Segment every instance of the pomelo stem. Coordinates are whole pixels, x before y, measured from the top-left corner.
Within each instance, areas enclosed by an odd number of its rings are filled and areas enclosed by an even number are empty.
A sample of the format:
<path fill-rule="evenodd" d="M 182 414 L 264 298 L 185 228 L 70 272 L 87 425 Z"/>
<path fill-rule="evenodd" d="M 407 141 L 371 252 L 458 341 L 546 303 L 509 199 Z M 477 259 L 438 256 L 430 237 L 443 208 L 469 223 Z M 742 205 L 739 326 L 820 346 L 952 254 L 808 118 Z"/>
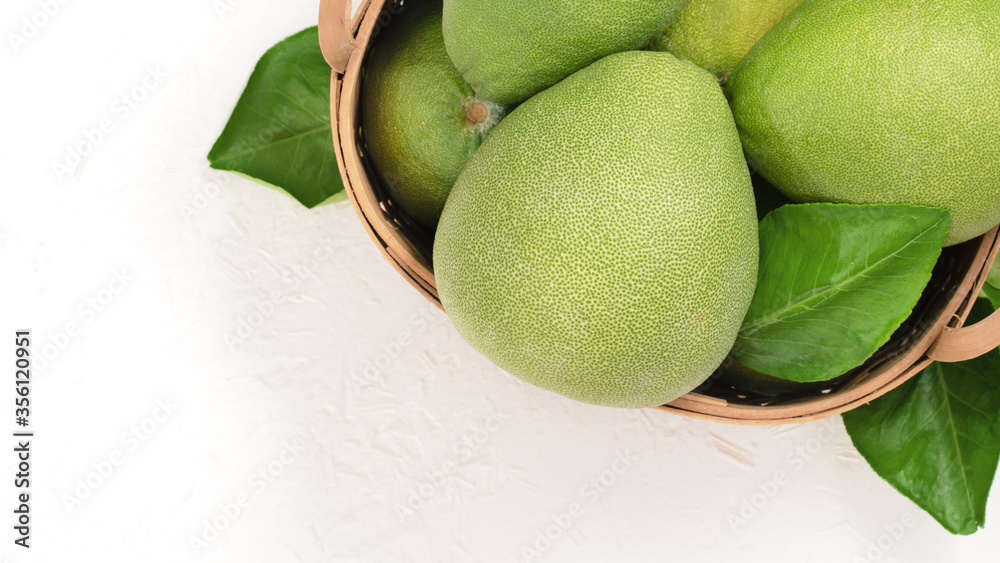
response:
<path fill-rule="evenodd" d="M 480 123 L 486 120 L 488 116 L 488 110 L 484 105 L 478 102 L 475 102 L 466 107 L 465 117 L 468 122 L 473 125 Z"/>

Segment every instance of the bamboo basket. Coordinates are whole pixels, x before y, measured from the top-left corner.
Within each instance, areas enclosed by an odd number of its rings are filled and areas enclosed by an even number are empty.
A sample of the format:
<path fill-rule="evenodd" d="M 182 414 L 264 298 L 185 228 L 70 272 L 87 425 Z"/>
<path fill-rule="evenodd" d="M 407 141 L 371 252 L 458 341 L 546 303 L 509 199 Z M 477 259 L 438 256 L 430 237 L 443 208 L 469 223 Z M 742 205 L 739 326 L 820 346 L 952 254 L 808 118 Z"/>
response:
<path fill-rule="evenodd" d="M 934 361 L 951 362 L 974 358 L 1000 346 L 1000 312 L 973 326 L 963 326 L 1000 246 L 997 227 L 979 238 L 943 250 L 930 281 L 911 316 L 870 360 L 820 390 L 768 398 L 730 388 L 705 386 L 657 409 L 690 417 L 739 424 L 782 424 L 809 421 L 840 413 L 870 401 L 899 386 Z M 319 35 L 324 56 L 333 69 L 331 80 L 331 112 L 336 156 L 347 194 L 368 233 L 387 261 L 430 302 L 441 309 L 430 260 L 433 234 L 410 219 L 395 206 L 378 180 L 369 161 L 360 122 L 359 99 L 367 54 L 375 36 L 387 29 L 393 17 L 406 8 L 400 0 L 362 0 L 353 19 L 350 0 L 320 0 Z"/>

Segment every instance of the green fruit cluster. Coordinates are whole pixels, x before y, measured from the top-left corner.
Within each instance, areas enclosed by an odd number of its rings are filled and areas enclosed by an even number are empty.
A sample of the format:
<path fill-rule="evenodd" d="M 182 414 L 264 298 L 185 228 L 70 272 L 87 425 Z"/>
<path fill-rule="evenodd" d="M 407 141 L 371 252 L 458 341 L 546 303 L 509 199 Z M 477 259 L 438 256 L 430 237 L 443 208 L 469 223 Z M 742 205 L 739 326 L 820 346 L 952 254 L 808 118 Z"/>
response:
<path fill-rule="evenodd" d="M 584 402 L 617 407 L 647 407 L 666 403 L 698 387 L 722 364 L 732 348 L 758 284 L 758 213 L 793 202 L 902 203 L 943 208 L 953 216 L 947 245 L 972 239 L 1000 223 L 1000 93 L 992 86 L 1000 82 L 1000 13 L 990 0 L 796 0 L 769 0 L 753 4 L 731 0 L 503 0 L 414 0 L 378 36 L 368 59 L 360 103 L 366 145 L 379 178 L 403 211 L 434 232 L 433 264 L 441 302 L 461 336 L 490 360 L 524 381 Z M 768 381 L 754 376 L 755 391 Z"/>

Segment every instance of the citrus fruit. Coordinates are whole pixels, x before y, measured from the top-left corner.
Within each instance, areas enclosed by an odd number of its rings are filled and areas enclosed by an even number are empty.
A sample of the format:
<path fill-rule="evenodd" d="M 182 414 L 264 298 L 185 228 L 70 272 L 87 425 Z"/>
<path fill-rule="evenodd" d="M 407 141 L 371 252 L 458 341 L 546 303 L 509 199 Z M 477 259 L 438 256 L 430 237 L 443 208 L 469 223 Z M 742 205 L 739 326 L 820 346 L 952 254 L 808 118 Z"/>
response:
<path fill-rule="evenodd" d="M 900 203 L 938 207 L 950 211 L 953 219 L 946 246 L 978 237 L 1000 222 L 1000 89 L 990 86 L 1000 83 L 1000 10 L 995 2 L 984 0 L 808 0 L 766 34 L 735 69 L 726 84 L 748 159 L 753 168 L 791 198 L 799 202 Z"/>
<path fill-rule="evenodd" d="M 651 43 L 650 48 L 657 51 L 668 51 L 678 56 L 689 60 L 720 77 L 734 68 L 756 42 L 772 27 L 781 20 L 803 0 L 692 0 L 666 31 Z"/>
<path fill-rule="evenodd" d="M 434 244 L 434 271 L 442 304 L 458 331 L 471 345 L 503 369 L 528 382 L 584 402 L 617 407 L 648 407 L 666 403 L 689 391 L 709 377 L 731 349 L 754 292 L 758 260 L 757 222 L 750 179 L 733 120 L 719 85 L 709 73 L 668 53 L 624 52 L 604 58 L 524 102 L 494 129 L 460 174 L 439 223 Z"/>
<path fill-rule="evenodd" d="M 517 0 L 444 0 L 443 32 L 448 53 L 464 77 L 482 97 L 501 103 L 517 103 L 557 82 L 577 70 L 606 55 L 645 46 L 668 26 L 686 4 L 687 0 Z"/>
<path fill-rule="evenodd" d="M 362 124 L 367 146 L 379 177 L 393 199 L 404 211 L 418 222 L 431 229 L 435 227 L 449 192 L 463 166 L 491 129 L 506 113 L 506 108 L 479 98 L 454 67 L 445 50 L 441 30 L 441 1 L 408 2 L 406 9 L 392 19 L 392 31 L 378 36 L 366 65 L 366 74 L 361 95 Z"/>

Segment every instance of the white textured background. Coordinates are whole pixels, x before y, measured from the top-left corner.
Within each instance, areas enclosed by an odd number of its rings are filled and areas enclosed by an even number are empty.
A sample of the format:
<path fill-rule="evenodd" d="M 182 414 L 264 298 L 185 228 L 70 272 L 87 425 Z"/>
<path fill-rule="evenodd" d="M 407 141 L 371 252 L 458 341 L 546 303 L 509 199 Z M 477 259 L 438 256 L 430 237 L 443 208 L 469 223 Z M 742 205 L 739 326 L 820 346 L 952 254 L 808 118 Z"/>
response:
<path fill-rule="evenodd" d="M 874 474 L 856 453 L 838 418 L 789 428 L 739 427 L 694 421 L 657 412 L 616 410 L 582 405 L 521 383 L 485 361 L 383 261 L 346 203 L 309 211 L 280 193 L 208 168 L 205 156 L 227 119 L 259 55 L 283 37 L 315 23 L 317 0 L 69 1 L 16 50 L 9 37 L 52 1 L 6 0 L 0 6 L 0 81 L 0 340 L 2 429 L 12 430 L 12 332 L 19 327 L 34 329 L 36 355 L 46 348 L 52 356 L 34 374 L 33 549 L 13 547 L 13 438 L 4 442 L 0 561 L 218 562 L 449 561 L 917 562 L 995 561 L 1000 549 L 1000 494 L 990 503 L 990 528 L 971 537 L 954 537 Z M 110 127 L 88 157 L 66 175 L 53 168 L 104 119 Z M 126 114 L 119 99 L 145 82 L 150 87 Z"/>

